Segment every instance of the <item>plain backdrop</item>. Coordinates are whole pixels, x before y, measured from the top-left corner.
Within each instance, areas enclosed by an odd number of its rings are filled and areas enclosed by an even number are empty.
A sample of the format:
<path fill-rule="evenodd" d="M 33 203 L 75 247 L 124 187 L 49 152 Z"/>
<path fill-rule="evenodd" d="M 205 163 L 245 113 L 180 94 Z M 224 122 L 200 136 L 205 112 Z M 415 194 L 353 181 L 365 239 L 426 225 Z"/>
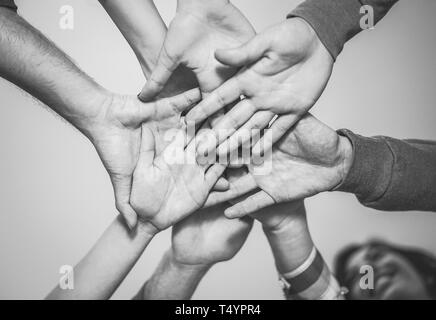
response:
<path fill-rule="evenodd" d="M 42 298 L 58 283 L 60 265 L 74 265 L 90 248 L 116 215 L 110 181 L 92 145 L 74 129 L 33 99 L 6 81 L 0 79 L 0 298 Z M 401 138 L 422 138 L 436 140 L 436 64 L 434 60 L 436 53 L 436 2 L 429 0 L 403 1 L 397 4 L 386 18 L 371 31 L 364 32 L 348 43 L 337 61 L 331 81 L 313 111 L 316 116 L 334 128 L 347 128 L 364 135 L 386 135 Z M 44 33 L 71 56 L 79 66 L 107 88 L 122 93 L 138 93 L 144 82 L 140 68 L 131 50 L 97 0 L 17 0 L 21 15 Z M 436 215 L 422 212 L 384 213 L 365 208 L 350 194 L 326 193 L 306 201 L 311 231 L 317 245 L 330 264 L 336 252 L 346 244 L 378 236 L 400 244 L 417 245 L 436 253 Z M 271 253 L 260 227 L 256 225 L 243 249 L 232 261 L 215 266 L 205 277 L 194 296 L 198 299 L 282 299 Z M 114 296 L 118 299 L 130 299 L 150 275 L 164 252 L 169 246 L 170 235 L 168 231 L 156 237 Z M 242 10 L 258 31 L 281 21 L 301 1 L 283 0 L 233 0 L 234 4 Z M 59 29 L 59 9 L 65 4 L 72 5 L 75 11 L 75 27 L 73 31 Z M 160 0 L 156 3 L 165 21 L 169 22 L 174 14 L 176 0 Z"/>

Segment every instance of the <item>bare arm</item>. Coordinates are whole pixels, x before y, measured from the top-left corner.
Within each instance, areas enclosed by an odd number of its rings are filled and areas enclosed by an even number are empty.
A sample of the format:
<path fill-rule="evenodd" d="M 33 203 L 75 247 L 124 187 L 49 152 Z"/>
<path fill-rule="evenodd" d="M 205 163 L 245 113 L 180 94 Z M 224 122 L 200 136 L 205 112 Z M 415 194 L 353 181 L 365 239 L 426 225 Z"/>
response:
<path fill-rule="evenodd" d="M 168 250 L 164 255 L 161 261 L 150 279 L 145 283 L 143 287 L 134 299 L 141 300 L 165 300 L 169 299 L 174 300 L 186 300 L 191 298 L 201 280 L 210 268 L 210 266 L 202 265 L 191 265 L 178 262 L 174 257 L 172 250 Z"/>
<path fill-rule="evenodd" d="M 153 68 L 157 61 L 158 56 L 166 35 L 167 28 L 152 0 L 125 0 L 121 1 L 115 0 L 99 0 L 102 5 L 121 32 L 135 53 L 146 76 L 150 75 Z"/>
<path fill-rule="evenodd" d="M 318 299 L 341 299 L 340 288 L 336 280 L 331 273 L 327 265 L 317 250 L 311 238 L 308 228 L 305 209 L 303 201 L 295 203 L 286 203 L 273 206 L 263 210 L 260 214 L 253 215 L 262 222 L 264 231 L 268 240 L 274 256 L 277 269 L 284 287 L 284 293 L 286 298 L 290 300 L 301 299 L 313 300 Z"/>
<path fill-rule="evenodd" d="M 119 215 L 108 228 L 94 246 L 88 253 L 77 265 L 74 269 L 74 290 L 63 290 L 57 285 L 47 297 L 47 299 L 78 299 L 82 300 L 95 299 L 109 299 L 121 283 L 141 255 L 152 239 L 157 230 L 147 225 L 139 223 L 135 231 L 130 231 Z"/>
<path fill-rule="evenodd" d="M 83 132 L 87 133 L 93 120 L 98 115 L 108 93 L 75 65 L 67 55 L 58 48 L 40 32 L 11 10 L 4 8 L 0 8 L 0 76 L 12 82 L 44 103 L 57 113 Z"/>

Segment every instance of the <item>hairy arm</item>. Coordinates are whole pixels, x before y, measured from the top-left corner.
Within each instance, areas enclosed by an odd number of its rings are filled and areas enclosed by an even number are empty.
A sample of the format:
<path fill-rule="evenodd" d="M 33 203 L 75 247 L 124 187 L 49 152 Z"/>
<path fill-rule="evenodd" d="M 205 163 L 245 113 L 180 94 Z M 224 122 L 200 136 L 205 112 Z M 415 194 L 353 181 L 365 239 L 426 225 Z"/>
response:
<path fill-rule="evenodd" d="M 8 80 L 37 98 L 81 131 L 88 135 L 88 131 L 93 119 L 98 115 L 106 98 L 107 92 L 76 66 L 66 54 L 59 49 L 39 31 L 34 28 L 12 10 L 5 8 L 0 8 L 0 76 Z"/>

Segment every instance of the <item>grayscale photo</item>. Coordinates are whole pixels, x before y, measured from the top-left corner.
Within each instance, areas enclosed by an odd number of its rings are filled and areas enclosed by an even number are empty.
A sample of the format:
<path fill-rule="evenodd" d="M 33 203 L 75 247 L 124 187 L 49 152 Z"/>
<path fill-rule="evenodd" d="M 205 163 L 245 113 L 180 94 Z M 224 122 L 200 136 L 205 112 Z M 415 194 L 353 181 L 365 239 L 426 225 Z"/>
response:
<path fill-rule="evenodd" d="M 164 311 L 178 319 L 268 315 L 268 301 L 307 300 L 436 300 L 436 0 L 0 0 L 0 300 L 177 300 Z"/>

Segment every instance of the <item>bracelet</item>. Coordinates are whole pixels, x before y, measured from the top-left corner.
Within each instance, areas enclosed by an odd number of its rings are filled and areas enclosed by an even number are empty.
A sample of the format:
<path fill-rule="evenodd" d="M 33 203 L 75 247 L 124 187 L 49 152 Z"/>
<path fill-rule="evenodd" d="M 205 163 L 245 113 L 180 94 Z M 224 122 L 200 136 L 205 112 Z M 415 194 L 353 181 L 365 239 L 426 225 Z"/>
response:
<path fill-rule="evenodd" d="M 289 295 L 296 295 L 312 286 L 320 277 L 323 271 L 324 267 L 324 262 L 321 256 L 314 246 L 308 258 L 296 269 L 288 273 L 279 275 L 279 279 L 283 285 L 283 290 Z"/>

